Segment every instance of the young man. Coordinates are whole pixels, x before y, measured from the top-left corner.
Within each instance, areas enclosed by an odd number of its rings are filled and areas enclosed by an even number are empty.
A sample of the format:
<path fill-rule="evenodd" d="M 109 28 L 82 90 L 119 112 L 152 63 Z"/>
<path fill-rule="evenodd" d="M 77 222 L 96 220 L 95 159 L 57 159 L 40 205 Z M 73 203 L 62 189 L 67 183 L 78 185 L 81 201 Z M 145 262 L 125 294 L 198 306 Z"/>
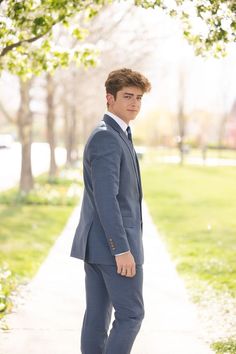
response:
<path fill-rule="evenodd" d="M 125 68 L 118 70 L 112 71 L 105 82 L 108 111 L 99 125 L 90 136 L 84 150 L 84 193 L 79 224 L 76 231 L 72 247 L 71 256 L 84 260 L 86 292 L 86 306 L 81 337 L 81 348 L 82 354 L 126 354 L 130 353 L 135 338 L 140 328 L 144 313 L 142 290 L 143 277 L 142 272 L 143 256 L 142 233 L 142 212 L 141 208 L 142 192 L 141 181 L 138 161 L 133 145 L 129 122 L 135 119 L 140 110 L 143 93 L 150 91 L 151 86 L 148 80 L 138 72 Z M 115 318 L 109 336 L 108 331 L 113 307 L 115 311 Z"/>

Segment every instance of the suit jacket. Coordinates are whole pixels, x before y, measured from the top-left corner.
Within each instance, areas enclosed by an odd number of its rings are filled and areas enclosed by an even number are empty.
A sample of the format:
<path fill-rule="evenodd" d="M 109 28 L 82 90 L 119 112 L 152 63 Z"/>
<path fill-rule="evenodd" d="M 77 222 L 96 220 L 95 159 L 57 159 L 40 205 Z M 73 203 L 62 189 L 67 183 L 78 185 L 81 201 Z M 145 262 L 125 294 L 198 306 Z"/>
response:
<path fill-rule="evenodd" d="M 137 157 L 132 144 L 124 132 L 116 122 L 106 114 L 98 127 L 93 131 L 89 138 L 85 147 L 83 162 L 84 186 L 84 192 L 79 223 L 75 233 L 71 252 L 71 256 L 84 260 L 91 263 L 114 265 L 115 261 L 114 255 L 130 250 L 134 257 L 137 264 L 143 264 L 142 223 L 142 212 L 141 208 L 142 192 L 140 173 Z"/>

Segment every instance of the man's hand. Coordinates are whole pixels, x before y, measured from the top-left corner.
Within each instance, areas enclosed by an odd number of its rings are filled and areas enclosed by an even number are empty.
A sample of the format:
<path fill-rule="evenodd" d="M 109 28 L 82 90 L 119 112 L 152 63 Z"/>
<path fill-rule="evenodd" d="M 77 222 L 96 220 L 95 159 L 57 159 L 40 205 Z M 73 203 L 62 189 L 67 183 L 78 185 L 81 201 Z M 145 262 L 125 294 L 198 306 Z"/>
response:
<path fill-rule="evenodd" d="M 115 256 L 115 258 L 117 266 L 117 273 L 123 276 L 130 277 L 131 277 L 135 276 L 136 272 L 136 266 L 134 258 L 130 251 L 129 251 L 125 253 L 124 254 Z"/>

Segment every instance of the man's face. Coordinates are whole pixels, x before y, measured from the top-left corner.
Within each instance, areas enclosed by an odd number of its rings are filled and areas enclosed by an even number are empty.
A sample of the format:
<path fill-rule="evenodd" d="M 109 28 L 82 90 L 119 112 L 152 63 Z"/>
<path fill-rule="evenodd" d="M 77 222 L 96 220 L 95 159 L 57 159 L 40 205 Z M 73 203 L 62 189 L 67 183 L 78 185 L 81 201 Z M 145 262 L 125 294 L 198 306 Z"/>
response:
<path fill-rule="evenodd" d="M 116 98 L 111 94 L 108 93 L 106 97 L 107 97 L 107 101 L 109 106 L 109 108 L 108 108 L 110 112 L 116 115 L 123 120 L 124 120 L 128 125 L 130 121 L 135 119 L 140 110 L 141 106 L 141 102 L 143 94 L 142 90 L 140 88 L 131 86 L 132 87 L 125 87 L 121 90 L 117 92 Z"/>

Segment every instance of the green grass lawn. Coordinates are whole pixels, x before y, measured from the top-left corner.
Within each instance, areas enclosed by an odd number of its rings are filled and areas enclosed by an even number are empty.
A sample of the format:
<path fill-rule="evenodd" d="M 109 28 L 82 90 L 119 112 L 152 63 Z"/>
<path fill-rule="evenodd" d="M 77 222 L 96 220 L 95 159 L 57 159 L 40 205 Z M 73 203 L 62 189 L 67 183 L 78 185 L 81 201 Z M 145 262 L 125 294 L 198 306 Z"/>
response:
<path fill-rule="evenodd" d="M 186 166 L 182 167 L 173 165 L 153 165 L 144 161 L 142 168 L 142 173 L 144 188 L 144 195 L 153 218 L 176 264 L 177 269 L 186 280 L 195 301 L 201 301 L 201 294 L 204 289 L 210 286 L 216 293 L 227 293 L 231 298 L 236 298 L 236 168 L 225 168 Z M 217 353 L 225 353 L 228 351 L 217 351 Z M 233 347 L 236 351 L 235 341 Z"/>
<path fill-rule="evenodd" d="M 179 151 L 177 148 L 159 147 L 154 148 L 152 147 L 153 148 L 148 148 L 148 155 L 153 157 L 159 159 L 162 157 L 169 156 L 179 156 Z M 230 150 L 224 149 L 220 150 L 208 148 L 206 153 L 206 157 L 209 158 L 213 158 L 232 159 L 236 159 L 236 150 Z M 200 149 L 189 147 L 189 151 L 186 156 L 187 158 L 190 157 L 198 157 L 202 158 L 202 153 L 201 149 Z"/>
<path fill-rule="evenodd" d="M 31 277 L 38 268 L 53 243 L 62 229 L 72 211 L 72 206 L 29 205 L 9 206 L 0 205 L 0 216 L 1 220 L 0 229 L 0 267 L 2 267 L 5 263 L 13 273 L 18 276 Z"/>
<path fill-rule="evenodd" d="M 11 295 L 12 291 L 16 289 L 18 285 L 28 281 L 33 276 L 48 253 L 49 250 L 59 235 L 68 219 L 76 203 L 78 203 L 81 183 L 74 184 L 69 178 L 58 178 L 52 183 L 48 183 L 45 176 L 41 176 L 37 181 L 35 188 L 27 197 L 19 195 L 16 189 L 0 193 L 0 299 L 0 319 L 5 313 L 10 311 L 12 306 Z"/>

